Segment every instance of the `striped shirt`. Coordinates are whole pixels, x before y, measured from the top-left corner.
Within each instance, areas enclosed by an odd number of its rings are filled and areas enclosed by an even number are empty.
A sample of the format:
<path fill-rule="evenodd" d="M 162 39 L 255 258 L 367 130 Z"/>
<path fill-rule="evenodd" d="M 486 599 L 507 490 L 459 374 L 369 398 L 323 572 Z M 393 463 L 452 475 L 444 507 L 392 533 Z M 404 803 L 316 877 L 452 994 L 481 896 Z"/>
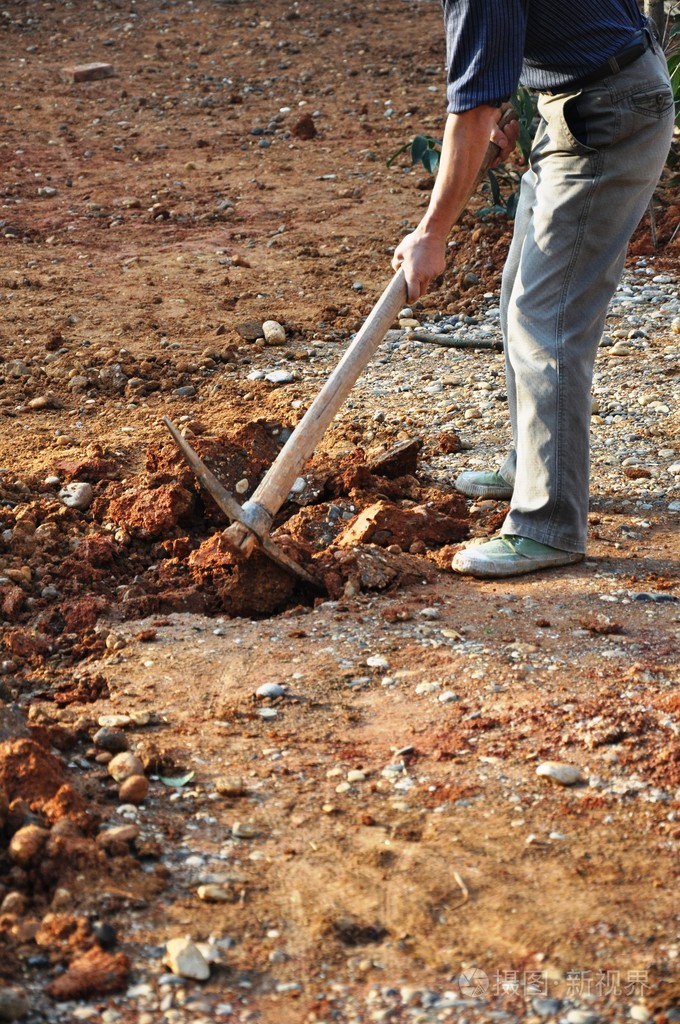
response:
<path fill-rule="evenodd" d="M 458 113 L 483 104 L 496 106 L 510 97 L 520 82 L 529 88 L 539 90 L 556 90 L 582 78 L 624 47 L 645 23 L 635 0 L 572 0 L 567 4 L 553 0 L 442 0 L 446 37 L 448 75 L 447 86 L 448 111 Z"/>

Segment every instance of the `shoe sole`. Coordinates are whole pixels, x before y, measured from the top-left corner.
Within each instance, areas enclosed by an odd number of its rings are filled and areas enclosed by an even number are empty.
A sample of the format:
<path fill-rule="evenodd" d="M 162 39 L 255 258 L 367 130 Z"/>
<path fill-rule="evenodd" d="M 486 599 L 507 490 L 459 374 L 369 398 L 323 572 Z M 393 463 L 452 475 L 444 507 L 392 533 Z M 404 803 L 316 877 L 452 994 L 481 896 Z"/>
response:
<path fill-rule="evenodd" d="M 499 486 L 476 484 L 465 481 L 461 482 L 461 476 L 454 483 L 455 489 L 466 496 L 473 498 L 504 499 L 511 499 L 514 489 L 510 486 L 505 487 Z"/>
<path fill-rule="evenodd" d="M 579 553 L 567 554 L 557 559 L 524 558 L 520 561 L 510 560 L 506 562 L 497 562 L 489 561 L 485 563 L 479 562 L 475 559 L 470 559 L 466 566 L 463 552 L 459 552 L 453 559 L 452 568 L 454 572 L 479 578 L 504 578 L 522 575 L 548 568 L 556 568 L 581 562 L 585 556 Z M 460 564 L 455 564 L 458 559 Z"/>

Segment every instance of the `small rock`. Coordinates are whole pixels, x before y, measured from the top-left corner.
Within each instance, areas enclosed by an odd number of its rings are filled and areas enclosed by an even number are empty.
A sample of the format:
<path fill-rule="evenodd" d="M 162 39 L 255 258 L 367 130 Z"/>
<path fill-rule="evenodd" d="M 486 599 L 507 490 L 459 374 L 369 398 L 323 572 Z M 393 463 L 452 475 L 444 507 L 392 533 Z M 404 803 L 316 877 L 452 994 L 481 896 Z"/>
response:
<path fill-rule="evenodd" d="M 234 776 L 224 776 L 216 779 L 215 784 L 216 791 L 221 795 L 231 797 L 239 797 L 245 795 L 246 791 L 246 787 L 242 778 Z"/>
<path fill-rule="evenodd" d="M 131 803 L 136 805 L 142 803 L 148 794 L 149 790 L 149 781 L 144 775 L 134 774 L 125 779 L 122 783 L 119 789 L 119 799 L 124 803 Z"/>
<path fill-rule="evenodd" d="M 94 497 L 94 493 L 93 489 L 89 483 L 82 483 L 74 482 L 66 485 L 59 492 L 59 498 L 66 506 L 78 509 L 82 511 L 86 510 L 91 504 Z"/>
<path fill-rule="evenodd" d="M 367 775 L 361 770 L 350 770 L 347 775 L 347 781 L 350 783 L 355 783 L 365 781 Z"/>
<path fill-rule="evenodd" d="M 248 321 L 241 324 L 237 324 L 235 328 L 240 337 L 249 342 L 253 342 L 264 337 L 263 326 L 259 321 Z"/>
<path fill-rule="evenodd" d="M 290 371 L 282 370 L 275 370 L 265 374 L 265 379 L 271 383 L 279 385 L 282 384 L 290 383 L 294 380 L 294 376 Z"/>
<path fill-rule="evenodd" d="M 652 1011 L 647 1007 L 641 1004 L 631 1005 L 629 1012 L 631 1019 L 640 1022 L 644 1024 L 652 1018 Z"/>
<path fill-rule="evenodd" d="M 116 729 L 107 727 L 103 727 L 96 732 L 92 738 L 94 745 L 100 749 L 113 754 L 117 754 L 128 749 L 128 740 L 124 733 Z"/>
<path fill-rule="evenodd" d="M 265 683 L 256 689 L 256 696 L 259 698 L 277 698 L 285 695 L 286 689 L 283 685 L 276 683 Z"/>
<path fill-rule="evenodd" d="M 231 833 L 234 838 L 245 839 L 253 838 L 258 834 L 255 826 L 245 823 L 235 822 L 232 827 Z"/>
<path fill-rule="evenodd" d="M 105 849 L 129 843 L 135 840 L 139 835 L 139 826 L 132 824 L 127 824 L 106 829 L 98 834 L 97 839 L 97 843 Z"/>
<path fill-rule="evenodd" d="M 26 910 L 26 897 L 21 893 L 17 891 L 10 891 L 5 896 L 0 905 L 0 915 L 9 914 L 20 916 L 24 914 Z"/>
<path fill-rule="evenodd" d="M 538 1016 L 546 1018 L 557 1015 L 561 1007 L 561 1002 L 559 999 L 546 997 L 537 997 L 532 1000 L 532 1007 L 534 1011 Z"/>
<path fill-rule="evenodd" d="M 571 786 L 583 780 L 583 776 L 579 767 L 561 762 L 548 761 L 540 764 L 536 770 L 536 774 L 541 777 L 546 778 L 562 786 Z"/>
<path fill-rule="evenodd" d="M 30 1010 L 30 1003 L 28 998 L 24 992 L 16 988 L 0 988 L 0 1021 L 11 1021 L 20 1020 L 27 1016 Z"/>
<path fill-rule="evenodd" d="M 263 719 L 267 720 L 271 720 L 278 717 L 278 711 L 274 708 L 265 707 L 258 710 L 257 715 Z"/>
<path fill-rule="evenodd" d="M 130 715 L 116 714 L 110 714 L 108 715 L 103 715 L 98 718 L 98 723 L 100 727 L 113 729 L 122 728 L 132 723 L 132 719 Z"/>
<path fill-rule="evenodd" d="M 99 921 L 95 921 L 92 926 L 93 935 L 101 948 L 106 949 L 111 948 L 117 943 L 117 933 L 115 927 L 106 922 Z"/>
<path fill-rule="evenodd" d="M 367 658 L 366 663 L 368 667 L 379 669 L 385 671 L 389 668 L 389 661 L 384 656 L 378 655 L 372 655 Z"/>
<path fill-rule="evenodd" d="M 207 980 L 210 976 L 210 967 L 198 948 L 189 938 L 176 938 L 168 941 L 166 945 L 166 951 L 165 964 L 175 976 L 202 981 Z"/>
<path fill-rule="evenodd" d="M 223 885 L 211 884 L 206 884 L 198 887 L 197 892 L 198 898 L 204 902 L 211 903 L 233 903 L 238 901 L 238 895 L 232 887 Z"/>
<path fill-rule="evenodd" d="M 121 783 L 131 777 L 144 775 L 144 769 L 141 760 L 135 755 L 128 751 L 119 753 L 112 758 L 107 767 L 109 773 L 115 781 Z"/>
<path fill-rule="evenodd" d="M 9 844 L 9 855 L 11 860 L 21 866 L 26 866 L 36 859 L 49 837 L 49 831 L 37 825 L 26 825 L 18 830 L 12 837 Z"/>
<path fill-rule="evenodd" d="M 63 408 L 61 403 L 53 394 L 48 394 L 34 397 L 27 403 L 27 407 L 32 410 L 55 409 Z"/>
<path fill-rule="evenodd" d="M 284 344 L 286 340 L 286 335 L 284 327 L 278 322 L 274 320 L 267 320 L 262 325 L 262 329 L 265 341 L 268 345 L 277 345 Z"/>
<path fill-rule="evenodd" d="M 577 1009 L 572 1009 L 567 1013 L 566 1018 L 567 1024 L 597 1024 L 600 1018 L 597 1014 L 592 1011 Z"/>
<path fill-rule="evenodd" d="M 81 65 L 72 65 L 61 68 L 62 77 L 75 83 L 87 81 L 99 80 L 113 76 L 114 70 L 111 64 L 99 62 L 94 62 Z"/>
<path fill-rule="evenodd" d="M 311 113 L 305 113 L 300 116 L 291 129 L 293 135 L 297 138 L 303 140 L 310 140 L 316 137 L 316 127 Z"/>

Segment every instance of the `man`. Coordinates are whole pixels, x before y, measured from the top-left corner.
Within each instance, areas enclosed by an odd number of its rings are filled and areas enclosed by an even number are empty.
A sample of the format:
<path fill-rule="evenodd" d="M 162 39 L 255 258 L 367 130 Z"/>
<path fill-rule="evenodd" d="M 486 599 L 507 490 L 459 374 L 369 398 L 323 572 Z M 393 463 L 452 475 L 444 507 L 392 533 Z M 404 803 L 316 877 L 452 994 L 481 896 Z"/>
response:
<path fill-rule="evenodd" d="M 452 569 L 479 577 L 511 576 L 582 560 L 586 547 L 589 476 L 589 440 L 592 373 L 608 305 L 623 269 L 627 244 L 650 200 L 669 149 L 675 115 L 664 54 L 633 0 L 573 0 L 567 7 L 556 0 L 443 0 L 448 66 L 448 114 L 439 169 L 426 214 L 395 250 L 392 266 L 404 269 L 410 302 L 422 295 L 430 282 L 444 271 L 447 236 L 465 204 L 491 137 L 507 156 L 516 141 L 512 127 L 504 134 L 498 129 L 499 109 L 520 82 L 539 93 L 540 122 L 525 173 L 501 290 L 501 312 L 513 449 L 498 472 L 465 472 L 456 481 L 457 489 L 470 497 L 511 498 L 511 507 L 498 538 L 457 552 Z"/>

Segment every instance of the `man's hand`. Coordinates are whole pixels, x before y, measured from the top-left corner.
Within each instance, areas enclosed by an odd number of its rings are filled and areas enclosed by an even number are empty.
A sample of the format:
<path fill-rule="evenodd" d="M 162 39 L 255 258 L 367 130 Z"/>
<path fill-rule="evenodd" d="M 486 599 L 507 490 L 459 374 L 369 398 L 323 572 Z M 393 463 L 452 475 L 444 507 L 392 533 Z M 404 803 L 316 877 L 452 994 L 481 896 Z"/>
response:
<path fill-rule="evenodd" d="M 491 133 L 490 139 L 499 149 L 498 155 L 489 166 L 494 167 L 506 160 L 516 146 L 520 131 L 520 124 L 511 104 L 507 103 L 499 107 L 498 116 L 499 123 L 507 115 L 505 123 L 502 128 L 497 123 Z M 512 112 L 513 116 L 507 112 Z"/>
<path fill-rule="evenodd" d="M 407 277 L 408 293 L 408 301 L 412 302 L 421 297 L 426 291 L 430 282 L 444 272 L 446 263 L 446 238 L 428 233 L 421 223 L 415 230 L 406 236 L 396 248 L 392 261 L 394 271 L 403 266 Z"/>

